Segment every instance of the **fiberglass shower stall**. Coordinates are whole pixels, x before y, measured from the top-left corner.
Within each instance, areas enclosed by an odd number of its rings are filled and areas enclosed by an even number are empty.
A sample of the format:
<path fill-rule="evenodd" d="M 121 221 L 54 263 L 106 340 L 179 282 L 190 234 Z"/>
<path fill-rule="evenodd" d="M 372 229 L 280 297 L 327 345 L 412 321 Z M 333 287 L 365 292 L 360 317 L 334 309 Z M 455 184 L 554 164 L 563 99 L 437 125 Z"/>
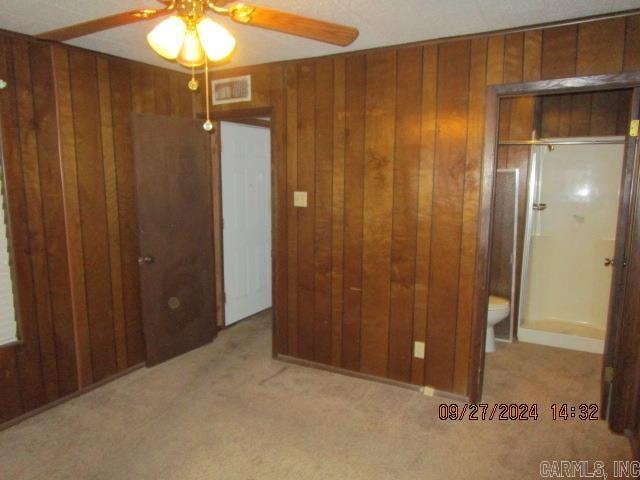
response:
<path fill-rule="evenodd" d="M 530 167 L 520 297 L 518 332 L 519 340 L 559 347 L 602 353 L 608 312 L 612 270 L 610 266 L 614 251 L 624 146 L 622 138 L 609 137 L 598 139 L 555 139 L 548 145 L 537 145 L 533 147 Z"/>

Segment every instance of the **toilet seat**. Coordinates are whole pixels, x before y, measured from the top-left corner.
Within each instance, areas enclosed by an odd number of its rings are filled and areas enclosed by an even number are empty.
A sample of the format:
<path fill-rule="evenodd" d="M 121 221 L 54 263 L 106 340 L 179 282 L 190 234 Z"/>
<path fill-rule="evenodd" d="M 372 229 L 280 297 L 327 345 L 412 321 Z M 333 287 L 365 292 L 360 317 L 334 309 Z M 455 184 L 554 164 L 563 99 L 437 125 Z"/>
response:
<path fill-rule="evenodd" d="M 496 310 L 509 309 L 510 307 L 510 302 L 506 299 L 498 296 L 490 295 L 489 300 L 488 311 Z"/>
<path fill-rule="evenodd" d="M 510 313 L 510 303 L 507 299 L 494 295 L 489 296 L 487 319 L 487 331 L 485 345 L 485 352 L 492 352 L 496 351 L 494 326 L 508 317 Z"/>

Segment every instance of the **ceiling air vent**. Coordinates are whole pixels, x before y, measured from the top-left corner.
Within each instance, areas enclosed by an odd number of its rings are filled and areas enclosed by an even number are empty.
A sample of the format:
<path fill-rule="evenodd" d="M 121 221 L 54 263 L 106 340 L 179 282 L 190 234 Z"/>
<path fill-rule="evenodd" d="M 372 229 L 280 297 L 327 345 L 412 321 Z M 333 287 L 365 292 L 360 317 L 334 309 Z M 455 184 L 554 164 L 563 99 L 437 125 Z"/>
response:
<path fill-rule="evenodd" d="M 213 104 L 218 105 L 241 102 L 251 101 L 251 75 L 244 75 L 246 76 L 231 77 L 212 81 L 213 99 Z"/>

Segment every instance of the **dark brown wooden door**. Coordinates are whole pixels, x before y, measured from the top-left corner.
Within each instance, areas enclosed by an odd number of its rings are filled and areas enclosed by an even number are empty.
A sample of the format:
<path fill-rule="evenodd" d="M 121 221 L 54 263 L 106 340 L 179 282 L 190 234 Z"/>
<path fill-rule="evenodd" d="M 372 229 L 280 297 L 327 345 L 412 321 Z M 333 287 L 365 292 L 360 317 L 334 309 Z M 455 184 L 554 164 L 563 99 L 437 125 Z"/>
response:
<path fill-rule="evenodd" d="M 210 136 L 202 130 L 201 123 L 188 119 L 148 115 L 133 115 L 133 130 L 137 185 L 137 196 L 140 248 L 140 275 L 143 322 L 147 353 L 147 365 L 153 365 L 210 342 L 216 336 L 212 218 L 211 167 Z"/>
<path fill-rule="evenodd" d="M 638 137 L 627 134 L 626 140 L 621 199 L 618 222 L 609 318 L 603 368 L 602 409 L 606 415 L 613 431 L 620 433 L 637 434 L 638 427 L 640 356 L 640 186 L 638 177 L 640 166 Z M 631 121 L 640 119 L 640 88 L 636 88 L 633 93 L 631 108 Z"/>

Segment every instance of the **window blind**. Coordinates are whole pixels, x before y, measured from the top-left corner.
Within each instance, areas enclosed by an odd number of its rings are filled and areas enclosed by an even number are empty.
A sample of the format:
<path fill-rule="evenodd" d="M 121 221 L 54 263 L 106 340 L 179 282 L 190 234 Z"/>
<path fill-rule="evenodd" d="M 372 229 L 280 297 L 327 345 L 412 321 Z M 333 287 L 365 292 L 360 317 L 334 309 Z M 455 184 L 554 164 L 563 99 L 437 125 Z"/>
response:
<path fill-rule="evenodd" d="M 10 265 L 8 236 L 6 207 L 3 177 L 3 173 L 0 166 L 0 345 L 12 342 L 17 339 L 17 335 L 14 302 L 13 286 Z"/>

